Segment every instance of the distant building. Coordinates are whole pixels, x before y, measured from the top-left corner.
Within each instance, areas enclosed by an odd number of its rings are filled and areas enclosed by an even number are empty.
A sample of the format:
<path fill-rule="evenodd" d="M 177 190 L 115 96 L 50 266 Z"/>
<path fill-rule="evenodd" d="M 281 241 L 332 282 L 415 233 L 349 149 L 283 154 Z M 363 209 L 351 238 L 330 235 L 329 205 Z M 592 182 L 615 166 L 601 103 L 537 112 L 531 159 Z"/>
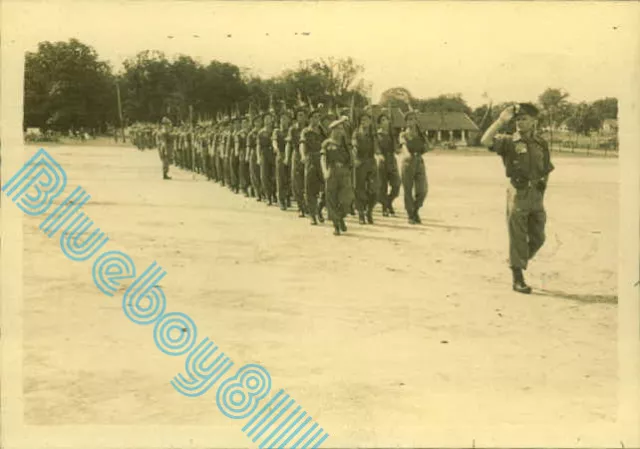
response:
<path fill-rule="evenodd" d="M 480 130 L 479 128 L 468 115 L 462 112 L 454 112 L 432 113 L 424 112 L 418 114 L 418 120 L 421 128 L 426 132 L 428 137 L 431 142 L 444 143 L 449 143 L 462 146 L 466 146 L 475 139 Z"/>
<path fill-rule="evenodd" d="M 424 131 L 431 143 L 440 143 L 453 144 L 457 146 L 466 146 L 475 140 L 481 130 L 468 115 L 462 112 L 417 112 L 418 120 L 420 128 Z M 391 123 L 397 134 L 401 128 L 405 127 L 404 116 L 401 110 L 393 107 Z"/>
<path fill-rule="evenodd" d="M 41 136 L 42 134 L 40 128 L 34 127 L 28 127 L 25 134 L 28 136 Z"/>
<path fill-rule="evenodd" d="M 618 124 L 617 119 L 605 119 L 603 122 L 601 129 L 602 133 L 607 134 L 613 134 L 617 133 L 618 129 Z"/>

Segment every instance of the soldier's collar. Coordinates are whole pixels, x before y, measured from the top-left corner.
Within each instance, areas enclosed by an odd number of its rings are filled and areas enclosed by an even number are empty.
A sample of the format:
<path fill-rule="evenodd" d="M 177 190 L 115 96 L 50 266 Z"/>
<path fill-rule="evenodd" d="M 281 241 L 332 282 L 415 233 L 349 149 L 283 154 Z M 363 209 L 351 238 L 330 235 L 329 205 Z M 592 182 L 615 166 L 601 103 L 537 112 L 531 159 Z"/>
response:
<path fill-rule="evenodd" d="M 516 131 L 512 136 L 512 138 L 513 142 L 528 141 L 535 141 L 537 140 L 537 136 L 533 133 L 528 135 L 527 134 L 523 134 L 518 131 Z"/>

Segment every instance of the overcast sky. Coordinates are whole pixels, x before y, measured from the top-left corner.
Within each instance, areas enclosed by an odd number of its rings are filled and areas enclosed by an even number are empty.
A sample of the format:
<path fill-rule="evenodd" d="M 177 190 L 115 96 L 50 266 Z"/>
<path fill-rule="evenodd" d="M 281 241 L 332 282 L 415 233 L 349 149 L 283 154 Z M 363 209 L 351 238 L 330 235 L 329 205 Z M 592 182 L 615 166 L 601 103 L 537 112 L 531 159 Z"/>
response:
<path fill-rule="evenodd" d="M 607 96 L 617 96 L 629 89 L 631 64 L 640 64 L 639 41 L 640 6 L 637 2 L 620 3 L 444 2 L 247 2 L 227 3 L 202 1 L 188 2 L 23 2 L 3 0 L 3 38 L 16 39 L 27 50 L 35 50 L 38 42 L 44 40 L 65 40 L 74 37 L 94 47 L 102 59 L 109 60 L 118 71 L 123 60 L 144 49 L 158 49 L 170 56 L 180 53 L 188 54 L 203 63 L 216 59 L 249 68 L 261 76 L 270 76 L 295 67 L 300 59 L 334 56 L 341 57 L 352 56 L 365 67 L 364 78 L 373 84 L 373 95 L 376 102 L 381 92 L 390 87 L 404 86 L 416 97 L 430 97 L 445 93 L 460 92 L 472 107 L 482 104 L 484 91 L 496 102 L 534 100 L 547 87 L 565 88 L 573 101 L 588 101 Z"/>

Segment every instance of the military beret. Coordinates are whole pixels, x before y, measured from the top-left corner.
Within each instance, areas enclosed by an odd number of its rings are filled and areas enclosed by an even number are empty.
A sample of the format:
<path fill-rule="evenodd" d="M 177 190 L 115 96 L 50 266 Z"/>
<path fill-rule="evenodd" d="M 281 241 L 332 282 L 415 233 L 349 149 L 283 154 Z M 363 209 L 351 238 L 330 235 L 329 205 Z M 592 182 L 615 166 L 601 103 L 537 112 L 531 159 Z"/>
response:
<path fill-rule="evenodd" d="M 537 107 L 530 103 L 518 103 L 515 107 L 515 115 L 517 116 L 528 115 L 532 117 L 536 117 L 539 115 L 539 111 Z"/>
<path fill-rule="evenodd" d="M 338 126 L 342 125 L 348 121 L 348 118 L 344 116 L 337 120 L 335 120 L 329 125 L 329 129 L 331 130 Z"/>

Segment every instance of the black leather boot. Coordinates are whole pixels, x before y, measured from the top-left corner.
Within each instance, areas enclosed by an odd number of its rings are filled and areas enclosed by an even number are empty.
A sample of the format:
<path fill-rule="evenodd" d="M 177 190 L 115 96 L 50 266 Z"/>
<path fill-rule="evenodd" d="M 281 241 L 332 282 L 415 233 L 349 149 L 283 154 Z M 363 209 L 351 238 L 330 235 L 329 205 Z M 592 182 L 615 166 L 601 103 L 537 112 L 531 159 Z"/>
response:
<path fill-rule="evenodd" d="M 372 213 L 372 211 L 373 210 L 369 209 L 366 214 L 367 223 L 370 224 L 374 224 Z"/>
<path fill-rule="evenodd" d="M 531 287 L 526 284 L 524 278 L 523 274 L 522 269 L 512 267 L 513 282 L 512 286 L 514 291 L 525 294 L 530 294 L 532 290 Z"/>
<path fill-rule="evenodd" d="M 415 219 L 416 224 L 422 224 L 421 219 L 418 212 L 418 209 L 416 209 L 413 215 L 414 221 Z"/>
<path fill-rule="evenodd" d="M 388 207 L 388 211 L 389 215 L 394 216 L 395 216 L 395 210 L 393 208 L 392 204 L 389 204 Z"/>

